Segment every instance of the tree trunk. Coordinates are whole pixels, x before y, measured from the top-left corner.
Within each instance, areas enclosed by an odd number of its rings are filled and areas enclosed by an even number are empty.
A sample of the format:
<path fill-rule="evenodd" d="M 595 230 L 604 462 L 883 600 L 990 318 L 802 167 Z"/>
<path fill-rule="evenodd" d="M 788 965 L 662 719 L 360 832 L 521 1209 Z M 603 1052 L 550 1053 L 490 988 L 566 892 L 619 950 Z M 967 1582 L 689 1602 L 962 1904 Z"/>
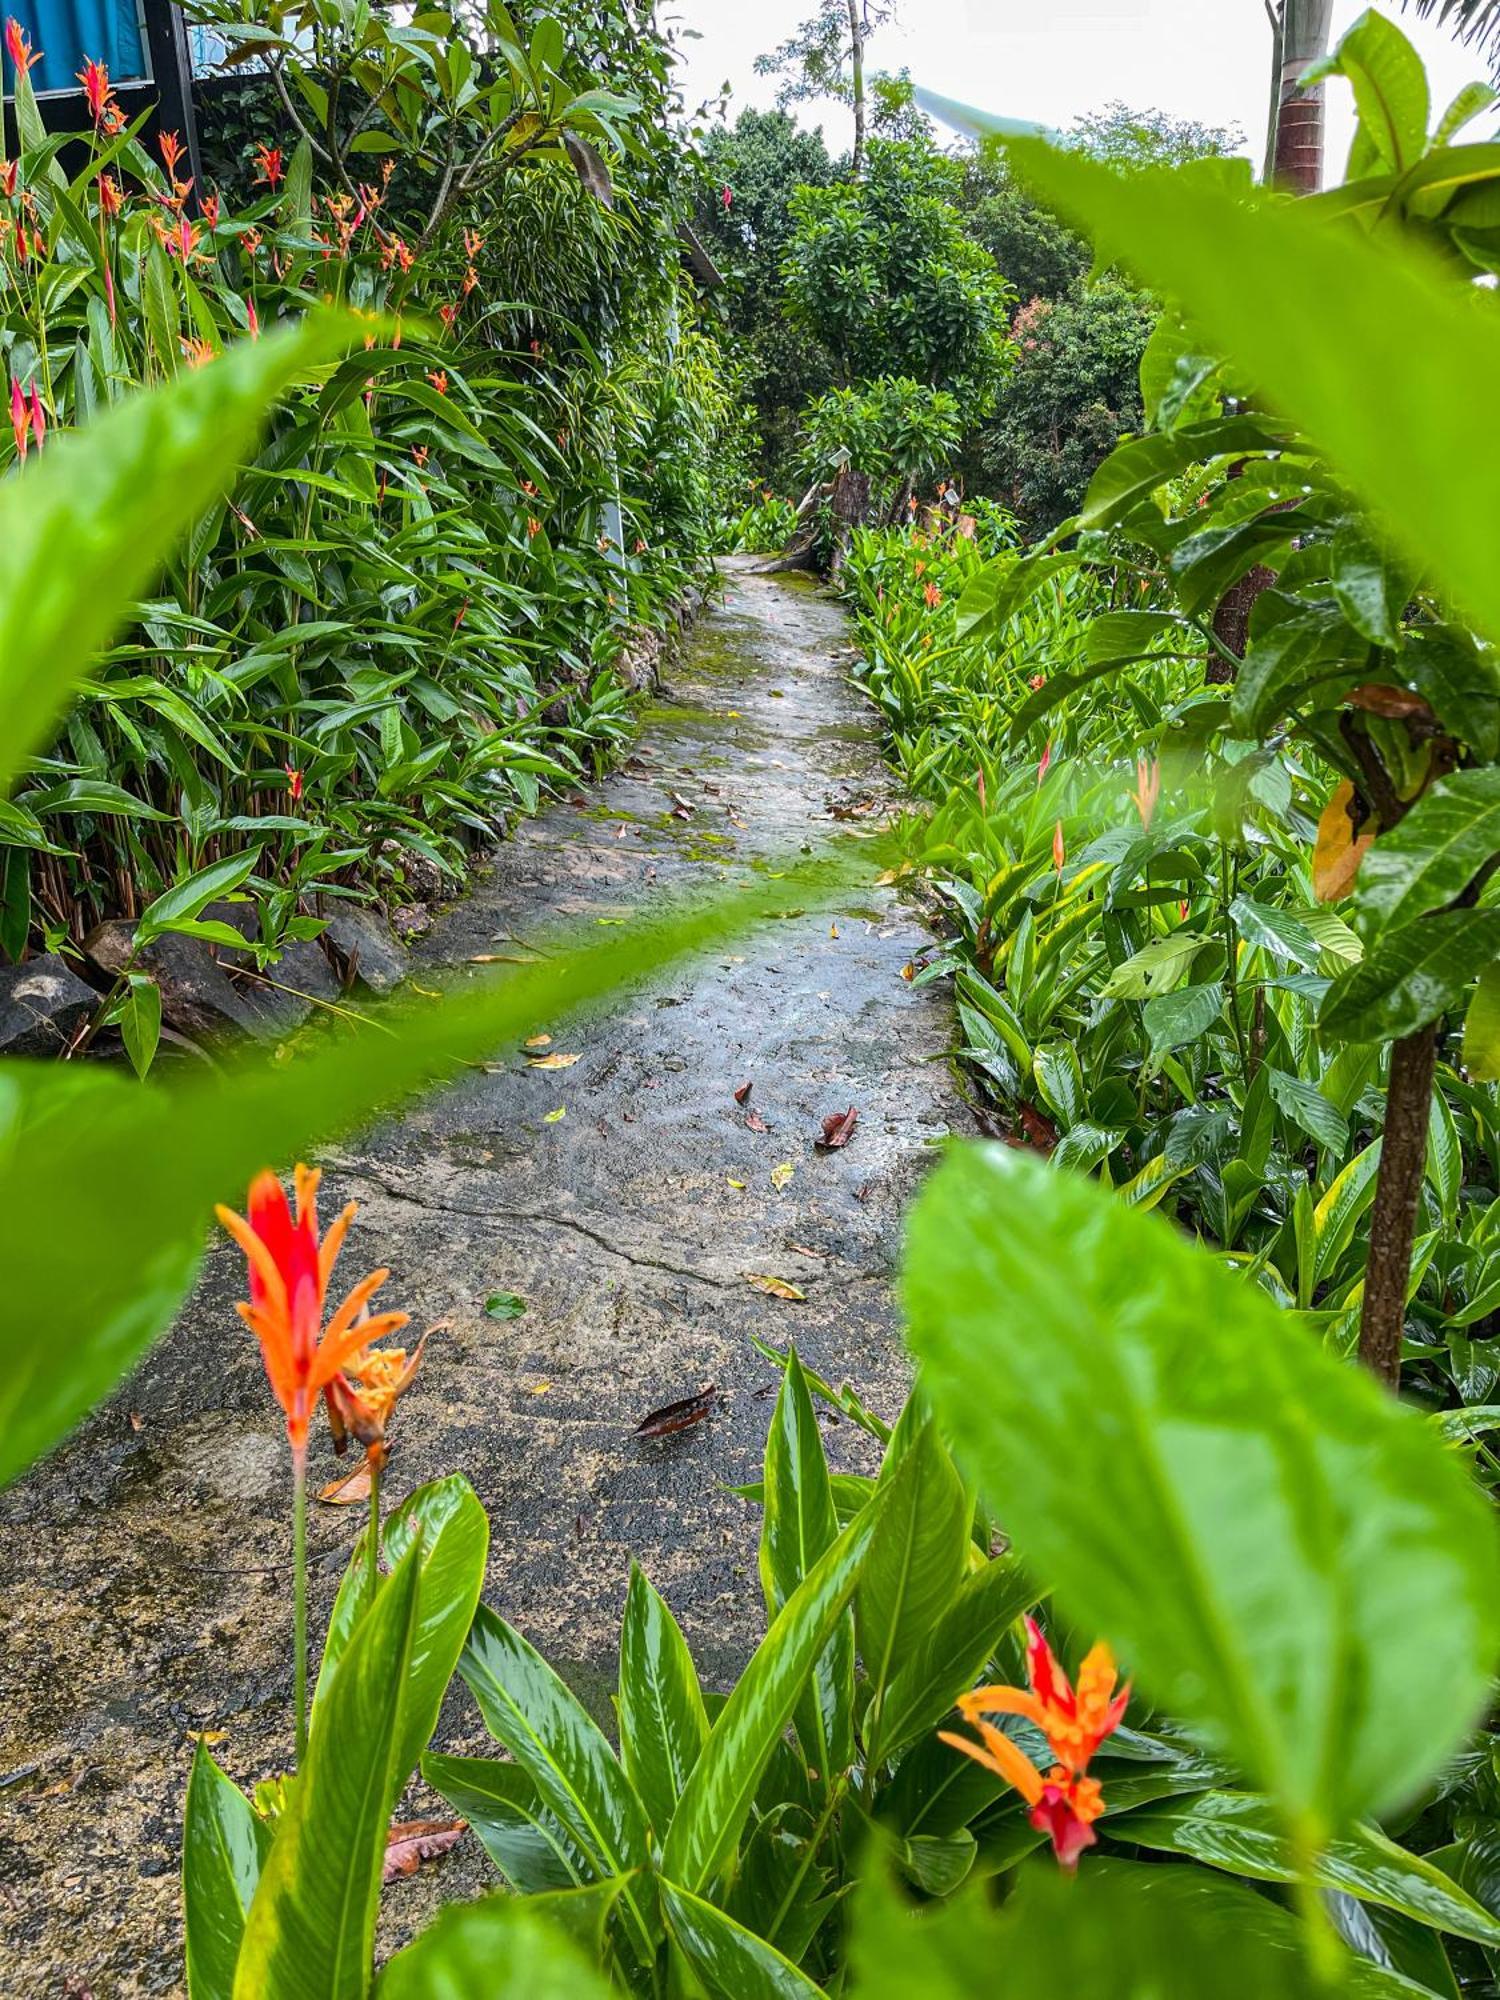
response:
<path fill-rule="evenodd" d="M 1436 1022 L 1392 1044 L 1377 1191 L 1372 1211 L 1370 1249 L 1366 1268 L 1359 1341 L 1360 1360 L 1392 1390 L 1399 1388 L 1407 1287 L 1428 1147 L 1430 1110 L 1435 1071 L 1438 1026 Z"/>
<path fill-rule="evenodd" d="M 1276 61 L 1266 179 L 1297 194 L 1317 193 L 1322 185 L 1324 159 L 1324 87 L 1319 83 L 1304 93 L 1297 88 L 1302 72 L 1327 53 L 1332 29 L 1333 0 L 1283 0 L 1272 22 L 1276 40 Z"/>
<path fill-rule="evenodd" d="M 833 545 L 829 568 L 829 577 L 836 582 L 842 571 L 854 528 L 868 522 L 871 500 L 871 480 L 869 475 L 850 466 L 841 466 L 835 479 L 831 503 L 833 522 Z"/>
<path fill-rule="evenodd" d="M 854 138 L 851 170 L 855 180 L 862 176 L 866 136 L 866 108 L 864 58 L 866 31 L 864 16 L 864 0 L 847 0 L 851 39 L 852 85 L 854 124 Z"/>

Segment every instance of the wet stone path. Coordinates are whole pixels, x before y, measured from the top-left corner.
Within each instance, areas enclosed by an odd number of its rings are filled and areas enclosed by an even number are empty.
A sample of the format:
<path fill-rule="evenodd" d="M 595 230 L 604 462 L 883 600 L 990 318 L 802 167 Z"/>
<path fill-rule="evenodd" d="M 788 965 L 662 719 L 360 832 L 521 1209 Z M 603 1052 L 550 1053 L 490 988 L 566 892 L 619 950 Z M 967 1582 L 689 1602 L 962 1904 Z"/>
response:
<path fill-rule="evenodd" d="M 324 1156 L 327 1211 L 351 1197 L 362 1205 L 340 1270 L 392 1266 L 386 1297 L 440 1330 L 397 1420 L 389 1499 L 450 1470 L 470 1478 L 493 1522 L 487 1596 L 605 1714 L 629 1561 L 637 1557 L 680 1617 L 707 1685 L 726 1686 L 764 1628 L 755 1566 L 758 1512 L 725 1489 L 756 1478 L 777 1375 L 751 1340 L 795 1341 L 812 1366 L 894 1415 L 906 1380 L 891 1287 L 903 1207 L 960 1107 L 949 1072 L 947 998 L 900 977 L 928 934 L 890 889 L 873 888 L 833 914 L 791 915 L 629 994 L 580 1030 L 557 1024 L 552 1049 L 581 1057 L 570 1068 L 535 1070 L 514 1050 L 357 1144 Z M 178 1827 L 194 1732 L 246 1784 L 289 1757 L 290 1588 L 284 1440 L 251 1343 L 231 1313 L 243 1267 L 222 1245 L 179 1323 L 116 1400 L 0 1505 L 0 1994 L 99 2000 L 182 1992 Z M 667 674 L 629 761 L 596 791 L 527 823 L 425 942 L 428 961 L 456 965 L 515 952 L 557 921 L 621 923 L 659 897 L 821 841 L 841 822 L 878 822 L 896 803 L 868 710 L 846 679 L 852 657 L 838 608 L 806 587 L 727 564 L 725 591 Z M 400 1938 L 443 1896 L 474 1894 L 493 1877 L 469 1841 L 384 1896 L 382 1937 Z M 357 1510 L 315 1506 L 311 1529 L 315 1639 L 358 1525 Z M 643 1415 L 711 1383 L 721 1394 L 712 1417 L 657 1444 L 631 1436 Z M 439 1722 L 439 1747 L 481 1752 L 487 1738 L 460 1685 Z M 829 1417 L 826 1442 L 836 1468 L 869 1469 L 865 1438 Z M 845 1150 L 814 1152 L 823 1119 L 854 1104 L 860 1121 Z M 802 1304 L 763 1295 L 748 1275 L 779 1275 L 807 1294 Z M 484 1302 L 501 1290 L 526 1300 L 522 1317 L 490 1318 Z M 319 1485 L 340 1468 L 319 1438 L 312 1475 Z M 414 1786 L 406 1811 L 440 1809 Z M 749 1079 L 754 1122 L 733 1095 Z"/>

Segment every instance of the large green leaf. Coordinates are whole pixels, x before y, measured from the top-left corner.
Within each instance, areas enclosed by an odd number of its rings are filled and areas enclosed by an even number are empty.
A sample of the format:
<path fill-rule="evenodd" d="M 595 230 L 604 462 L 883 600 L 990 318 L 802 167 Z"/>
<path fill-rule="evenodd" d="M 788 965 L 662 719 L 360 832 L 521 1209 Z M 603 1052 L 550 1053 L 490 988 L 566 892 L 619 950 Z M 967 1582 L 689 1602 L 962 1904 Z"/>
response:
<path fill-rule="evenodd" d="M 822 1990 L 779 1951 L 706 1900 L 663 1880 L 660 1886 L 663 1906 L 671 1933 L 708 1992 L 722 2000 L 817 2000 Z"/>
<path fill-rule="evenodd" d="M 1123 262 L 1150 288 L 1181 301 L 1206 340 L 1234 359 L 1271 405 L 1303 428 L 1385 523 L 1389 535 L 1420 571 L 1431 574 L 1493 638 L 1500 638 L 1500 566 L 1495 565 L 1490 525 L 1500 511 L 1500 409 L 1472 396 L 1472 384 L 1500 376 L 1500 318 L 1411 243 L 1383 230 L 1377 237 L 1265 194 L 1238 198 L 1200 175 L 1159 170 L 1125 177 L 1085 156 L 1018 139 L 1009 146 L 1016 167 L 1049 204 L 1092 234 L 1102 256 Z M 1307 300 L 1318 299 L 1317 338 L 1309 338 Z M 1372 385 L 1378 385 L 1379 421 L 1371 421 Z"/>
<path fill-rule="evenodd" d="M 542 1800 L 586 1857 L 596 1877 L 623 1875 L 644 1867 L 650 1858 L 643 1807 L 610 1745 L 597 1724 L 536 1649 L 487 1606 L 479 1606 L 459 1667 L 491 1732 L 532 1779 Z M 625 1893 L 635 1941 L 647 1963 L 655 1952 L 656 1930 L 649 1898 L 637 1884 Z"/>
<path fill-rule="evenodd" d="M 1417 1417 L 1319 1348 L 1264 1295 L 1162 1225 L 1084 1180 L 1053 1172 L 1008 1147 L 972 1147 L 953 1156 L 925 1188 L 910 1221 L 904 1296 L 927 1392 L 1022 1558 L 1051 1580 L 1068 1614 L 1109 1639 L 1154 1702 L 1188 1716 L 1277 1801 L 1307 1843 L 1410 1793 L 1454 1750 L 1480 1708 L 1499 1644 L 1496 1527 L 1463 1471 Z M 1097 1472 L 1106 1467 L 1109 1496 L 1100 1505 Z"/>
<path fill-rule="evenodd" d="M 1038 1593 L 1014 1557 L 1004 1556 L 988 1561 L 964 1580 L 957 1593 L 897 1672 L 865 1726 L 866 1741 L 885 1758 L 891 1758 L 938 1724 L 954 1705 L 959 1694 L 973 1686 L 1006 1629 L 1036 1602 Z"/>
<path fill-rule="evenodd" d="M 233 1989 L 235 2000 L 357 2000 L 368 1990 L 375 1923 L 388 1826 L 401 1781 L 394 1762 L 405 1676 L 417 1625 L 419 1565 L 413 1552 L 390 1579 L 351 1640 L 312 1731 L 307 1756 L 280 1820 L 248 1916 Z"/>
<path fill-rule="evenodd" d="M 664 1836 L 677 1802 L 707 1738 L 709 1726 L 696 1667 L 684 1637 L 666 1602 L 633 1562 L 620 1636 L 619 1717 L 622 1763 L 659 1841 Z"/>
<path fill-rule="evenodd" d="M 1191 425 L 1170 433 L 1156 433 L 1132 440 L 1116 448 L 1094 474 L 1079 516 L 1080 528 L 1097 529 L 1118 524 L 1162 485 L 1191 466 L 1223 456 L 1279 449 L 1285 441 L 1280 431 L 1265 418 L 1248 414 Z M 1157 620 L 1155 613 L 1120 613 L 1113 616 Z"/>
<path fill-rule="evenodd" d="M 182 1866 L 186 1973 L 190 2000 L 232 2000 L 235 1970 L 248 1912 L 271 1841 L 271 1827 L 252 1808 L 242 1791 L 219 1768 L 201 1740 L 195 1748 L 185 1807 Z"/>
<path fill-rule="evenodd" d="M 450 1906 L 410 1945 L 394 1956 L 382 1971 L 376 1990 L 378 2000 L 502 2000 L 610 2000 L 612 1988 L 561 1930 L 538 1914 L 535 1904 L 498 1894 L 472 1903 Z"/>
<path fill-rule="evenodd" d="M 393 1761 L 404 1784 L 429 1740 L 472 1620 L 483 1582 L 489 1537 L 489 1519 L 467 1479 L 456 1473 L 416 1489 L 386 1518 L 381 1531 L 385 1561 L 394 1570 L 414 1548 L 420 1572 L 419 1608 Z M 331 1615 L 316 1691 L 315 1716 L 358 1622 L 371 1601 L 367 1528 L 357 1541 Z"/>
<path fill-rule="evenodd" d="M 838 1522 L 824 1448 L 805 1374 L 793 1346 L 788 1354 L 765 1449 L 762 1528 L 759 1549 L 759 1567 L 768 1620 L 774 1619 L 838 1534 Z M 848 1767 L 853 1754 L 854 1643 L 852 1618 L 841 1616 L 797 1706 L 795 1721 L 806 1760 L 825 1786 Z"/>
<path fill-rule="evenodd" d="M 1368 8 L 1342 38 L 1334 51 L 1303 72 L 1304 85 L 1334 74 L 1345 76 L 1352 86 L 1359 115 L 1361 133 L 1381 167 L 1399 174 L 1412 167 L 1426 151 L 1430 100 L 1425 67 L 1415 47 L 1397 25 L 1373 8 Z"/>
<path fill-rule="evenodd" d="M 729 1861 L 736 1848 L 762 1774 L 787 1725 L 814 1666 L 852 1598 L 865 1559 L 884 1525 L 888 1510 L 900 1504 L 908 1467 L 904 1461 L 813 1567 L 779 1614 L 714 1722 L 707 1743 L 680 1800 L 663 1848 L 662 1869 L 672 1881 L 696 1894 L 703 1892 Z"/>
<path fill-rule="evenodd" d="M 1230 1887 L 1199 1870 L 1134 1864 L 1111 1859 L 1087 1864 L 1076 1883 L 1046 1863 L 1024 1869 L 1015 1892 L 1000 1910 L 981 1889 L 915 1912 L 874 1872 L 857 1899 L 851 1947 L 853 2000 L 976 2000 L 1034 2000 L 1045 1994 L 1078 1996 L 1084 2000 L 1203 2000 L 1206 1995 L 1231 1992 L 1236 2000 L 1417 2000 L 1424 1990 L 1396 1974 L 1340 1953 L 1328 1980 L 1310 1964 L 1302 1928 L 1290 1912 L 1240 1887 Z"/>
<path fill-rule="evenodd" d="M 229 485 L 274 400 L 288 385 L 356 338 L 348 317 L 313 315 L 291 330 L 235 345 L 207 366 L 188 371 L 166 388 L 129 397 L 79 432 L 55 436 L 36 465 L 0 484 L 0 546 L 5 549 L 6 587 L 0 595 L 0 790 L 8 789 L 30 753 L 42 749 L 68 694 L 197 515 Z"/>
<path fill-rule="evenodd" d="M 593 1865 L 544 1803 L 532 1776 L 517 1763 L 483 1758 L 429 1755 L 420 1760 L 423 1778 L 468 1822 L 509 1883 L 522 1895 L 564 1890 L 591 1882 Z"/>
<path fill-rule="evenodd" d="M 1393 829 L 1380 835 L 1362 859 L 1355 885 L 1355 913 L 1372 928 L 1396 928 L 1447 906 L 1466 890 L 1483 865 L 1500 852 L 1500 768 L 1491 767 L 1455 773 L 1435 783 Z"/>
<path fill-rule="evenodd" d="M 1297 1879 L 1297 1865 L 1270 1802 L 1253 1794 L 1211 1791 L 1173 1803 L 1154 1805 L 1110 1820 L 1111 1837 L 1177 1853 L 1208 1865 L 1261 1880 L 1290 1882 Z M 1500 1922 L 1449 1876 L 1427 1860 L 1397 1845 L 1375 1827 L 1357 1824 L 1346 1829 L 1318 1856 L 1313 1873 L 1319 1885 L 1392 1908 L 1420 1923 L 1500 1949 Z"/>
<path fill-rule="evenodd" d="M 571 952 L 561 938 L 546 961 L 454 989 L 440 1008 L 423 995 L 397 1000 L 348 1035 L 276 1065 L 252 1049 L 221 1068 L 128 1087 L 98 1070 L 59 1081 L 49 1065 L 0 1063 L 0 1206 L 7 1218 L 6 1270 L 14 1321 L 0 1392 L 0 1484 L 58 1440 L 121 1377 L 169 1322 L 190 1282 L 213 1201 L 241 1203 L 248 1180 L 269 1162 L 290 1160 L 435 1080 L 632 979 L 651 976 L 683 954 L 721 941 L 757 917 L 784 910 L 790 893 L 806 904 L 834 890 L 840 867 L 812 864 Z M 68 1217 L 67 1287 L 58 1285 L 57 1222 Z M 868 870 L 868 848 L 851 869 Z"/>
<path fill-rule="evenodd" d="M 890 1481 L 898 1469 L 904 1474 L 898 1498 L 887 1508 L 881 1535 L 871 1546 L 854 1601 L 859 1646 L 872 1700 L 879 1701 L 897 1672 L 911 1659 L 953 1600 L 965 1573 L 973 1502 L 931 1417 L 909 1430 L 910 1414 L 920 1407 L 913 1402 L 888 1447 L 881 1483 Z"/>
<path fill-rule="evenodd" d="M 1471 982 L 1500 955 L 1500 909 L 1462 910 L 1431 915 L 1380 936 L 1361 962 L 1341 974 L 1326 991 L 1317 1018 L 1323 1032 L 1350 1041 L 1386 1041 L 1405 1036 L 1432 1021 L 1457 1002 Z"/>

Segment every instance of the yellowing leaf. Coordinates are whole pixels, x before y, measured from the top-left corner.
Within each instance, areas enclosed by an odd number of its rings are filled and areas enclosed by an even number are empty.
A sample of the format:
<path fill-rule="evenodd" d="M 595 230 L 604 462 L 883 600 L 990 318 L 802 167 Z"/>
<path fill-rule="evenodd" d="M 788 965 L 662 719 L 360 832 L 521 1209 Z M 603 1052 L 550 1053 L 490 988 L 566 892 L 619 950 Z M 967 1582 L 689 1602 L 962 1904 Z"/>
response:
<path fill-rule="evenodd" d="M 773 1275 L 747 1274 L 747 1282 L 753 1288 L 770 1296 L 796 1302 L 805 1302 L 806 1294 L 788 1281 Z"/>
<path fill-rule="evenodd" d="M 727 1185 L 732 1189 L 739 1191 L 745 1191 L 747 1183 L 731 1177 L 727 1177 Z"/>
<path fill-rule="evenodd" d="M 790 1183 L 794 1176 L 795 1168 L 791 1162 L 782 1162 L 771 1169 L 769 1178 L 774 1189 L 778 1192 L 783 1191 Z"/>
<path fill-rule="evenodd" d="M 549 1047 L 552 1039 L 550 1035 L 543 1033 L 528 1037 L 524 1044 L 527 1049 L 539 1049 Z"/>
<path fill-rule="evenodd" d="M 543 1121 L 550 1124 L 559 1122 L 566 1117 L 566 1106 L 561 1106 L 545 1114 Z"/>
<path fill-rule="evenodd" d="M 549 1392 L 552 1386 L 550 1381 L 544 1381 L 531 1385 L 529 1393 L 538 1396 L 543 1395 Z"/>
<path fill-rule="evenodd" d="M 581 1060 L 581 1054 L 556 1052 L 545 1055 L 528 1058 L 528 1067 L 539 1070 L 560 1070 L 570 1068 Z"/>
<path fill-rule="evenodd" d="M 1330 797 L 1319 820 L 1313 864 L 1313 885 L 1316 896 L 1324 903 L 1338 900 L 1350 892 L 1365 853 L 1373 843 L 1374 831 L 1362 832 L 1356 837 L 1349 809 L 1355 798 L 1355 789 L 1351 781 L 1345 780 L 1338 785 Z"/>

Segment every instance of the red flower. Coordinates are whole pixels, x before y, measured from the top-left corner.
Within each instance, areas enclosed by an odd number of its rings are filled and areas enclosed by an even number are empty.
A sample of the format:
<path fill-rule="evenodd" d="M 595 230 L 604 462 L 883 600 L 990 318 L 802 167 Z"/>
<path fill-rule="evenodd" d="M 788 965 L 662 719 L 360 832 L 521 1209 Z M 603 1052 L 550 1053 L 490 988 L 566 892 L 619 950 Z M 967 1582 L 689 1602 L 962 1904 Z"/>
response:
<path fill-rule="evenodd" d="M 41 51 L 33 49 L 27 36 L 18 21 L 13 18 L 7 18 L 5 26 L 5 40 L 7 49 L 18 78 L 25 76 L 41 59 Z"/>
<path fill-rule="evenodd" d="M 247 327 L 252 338 L 260 338 L 260 323 L 253 298 L 246 300 Z"/>
<path fill-rule="evenodd" d="M 721 190 L 721 201 L 724 211 L 729 211 L 732 205 L 733 197 L 732 189 L 726 184 Z"/>
<path fill-rule="evenodd" d="M 1137 757 L 1137 787 L 1130 795 L 1142 822 L 1143 828 L 1149 830 L 1160 795 L 1161 781 L 1160 759 Z"/>
<path fill-rule="evenodd" d="M 177 168 L 184 156 L 185 150 L 177 132 L 163 132 L 158 138 L 158 146 L 169 176 L 176 182 Z"/>
<path fill-rule="evenodd" d="M 1052 848 L 1052 854 L 1054 869 L 1060 877 L 1065 864 L 1066 854 L 1062 822 L 1058 820 L 1055 825 Z"/>
<path fill-rule="evenodd" d="M 18 378 L 13 377 L 11 387 L 11 419 L 17 457 L 21 462 L 25 461 L 29 448 L 30 417 L 25 395 Z"/>
<path fill-rule="evenodd" d="M 29 409 L 31 427 L 36 447 L 40 451 L 43 445 L 46 429 L 46 420 L 37 385 L 33 383 L 30 394 Z"/>
<path fill-rule="evenodd" d="M 942 591 L 936 584 L 929 582 L 924 586 L 923 593 L 924 602 L 929 609 L 935 608 L 942 602 Z"/>
<path fill-rule="evenodd" d="M 288 795 L 293 802 L 300 802 L 303 796 L 303 775 L 300 769 L 289 764 L 283 767 L 287 780 Z"/>
<path fill-rule="evenodd" d="M 268 1381 L 286 1416 L 288 1438 L 295 1452 L 304 1450 L 314 1402 L 345 1366 L 373 1343 L 407 1324 L 407 1315 L 397 1312 L 366 1316 L 370 1300 L 389 1275 L 385 1269 L 372 1272 L 355 1285 L 324 1329 L 322 1324 L 327 1286 L 341 1246 L 356 1210 L 350 1203 L 320 1242 L 315 1202 L 320 1174 L 299 1165 L 294 1176 L 295 1213 L 274 1173 L 261 1173 L 250 1187 L 248 1220 L 220 1205 L 216 1210 L 219 1220 L 248 1257 L 250 1300 L 235 1307 L 259 1340 Z"/>
<path fill-rule="evenodd" d="M 981 1687 L 961 1697 L 957 1705 L 964 1716 L 979 1732 L 981 1743 L 942 1731 L 940 1737 L 1013 1785 L 1030 1807 L 1031 1826 L 1049 1835 L 1061 1866 L 1073 1869 L 1082 1851 L 1097 1840 L 1092 1826 L 1104 1809 L 1102 1786 L 1085 1773 L 1101 1742 L 1121 1724 L 1129 1701 L 1129 1683 L 1116 1694 L 1117 1675 L 1111 1650 L 1101 1641 L 1092 1648 L 1080 1667 L 1076 1691 L 1058 1664 L 1037 1624 L 1028 1618 L 1028 1690 L 1001 1686 Z M 1056 1763 L 1045 1777 L 1014 1740 L 983 1718 L 995 1714 L 1019 1716 L 1043 1732 Z"/>
<path fill-rule="evenodd" d="M 1037 783 L 1039 787 L 1046 775 L 1052 760 L 1052 740 L 1048 739 L 1038 765 L 1037 776 Z"/>
<path fill-rule="evenodd" d="M 112 99 L 108 70 L 105 64 L 86 57 L 84 67 L 77 75 L 77 80 L 82 84 L 91 119 L 97 129 L 101 124 Z"/>
<path fill-rule="evenodd" d="M 125 195 L 119 183 L 113 176 L 106 174 L 100 177 L 98 184 L 99 205 L 106 216 L 113 217 L 121 213 L 125 205 Z"/>
<path fill-rule="evenodd" d="M 439 395 L 447 395 L 449 385 L 447 373 L 443 370 L 427 371 L 427 378 Z"/>
<path fill-rule="evenodd" d="M 284 158 L 280 148 L 272 148 L 262 144 L 256 148 L 255 162 L 259 169 L 255 181 L 267 183 L 274 196 L 284 176 Z"/>
<path fill-rule="evenodd" d="M 17 192 L 18 180 L 18 162 L 11 160 L 0 160 L 0 194 L 12 199 Z"/>

